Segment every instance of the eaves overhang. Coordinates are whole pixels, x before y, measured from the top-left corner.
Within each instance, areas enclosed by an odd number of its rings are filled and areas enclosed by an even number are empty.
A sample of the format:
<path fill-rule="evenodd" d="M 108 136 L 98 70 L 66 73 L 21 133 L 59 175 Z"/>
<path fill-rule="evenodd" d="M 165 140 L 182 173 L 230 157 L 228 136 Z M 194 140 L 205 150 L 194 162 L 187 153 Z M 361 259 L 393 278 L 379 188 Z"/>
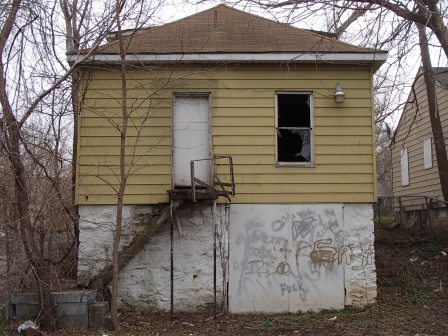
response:
<path fill-rule="evenodd" d="M 365 53 L 302 53 L 195 53 L 181 54 L 177 53 L 169 54 L 130 54 L 126 55 L 125 60 L 132 63 L 174 63 L 178 62 L 201 63 L 206 63 L 227 62 L 232 63 L 236 62 L 249 63 L 287 63 L 291 62 L 298 63 L 322 63 L 355 64 L 371 64 L 374 72 L 387 60 L 387 52 Z M 95 63 L 119 63 L 121 60 L 119 54 L 95 54 L 83 61 L 84 64 Z M 74 54 L 70 54 L 66 57 L 69 63 L 81 62 L 83 59 L 83 55 Z"/>

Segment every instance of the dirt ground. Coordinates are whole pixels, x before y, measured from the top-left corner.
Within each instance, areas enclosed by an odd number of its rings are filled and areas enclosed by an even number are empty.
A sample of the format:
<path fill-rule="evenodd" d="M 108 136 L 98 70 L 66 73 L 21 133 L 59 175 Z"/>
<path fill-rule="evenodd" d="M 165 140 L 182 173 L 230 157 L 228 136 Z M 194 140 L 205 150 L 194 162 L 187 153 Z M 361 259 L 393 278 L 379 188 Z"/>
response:
<path fill-rule="evenodd" d="M 125 336 L 138 335 L 395 335 L 448 335 L 448 239 L 440 235 L 418 235 L 382 229 L 376 231 L 376 258 L 378 278 L 378 293 L 377 304 L 361 309 L 348 308 L 342 311 L 323 311 L 319 313 L 282 314 L 270 315 L 243 315 L 221 314 L 215 320 L 210 312 L 191 314 L 176 314 L 174 321 L 170 321 L 170 315 L 166 313 L 156 313 L 144 311 L 131 311 L 123 312 L 121 320 L 121 328 L 118 332 L 90 330 L 86 331 L 72 330 L 59 330 L 48 335 L 65 335 L 106 336 L 121 335 Z"/>

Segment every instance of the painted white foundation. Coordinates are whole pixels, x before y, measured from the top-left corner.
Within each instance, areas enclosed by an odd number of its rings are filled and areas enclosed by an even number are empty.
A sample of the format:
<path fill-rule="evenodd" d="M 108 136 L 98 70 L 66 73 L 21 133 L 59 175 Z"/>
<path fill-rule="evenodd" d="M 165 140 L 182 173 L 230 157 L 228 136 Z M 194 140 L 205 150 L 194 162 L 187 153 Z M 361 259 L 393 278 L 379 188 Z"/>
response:
<path fill-rule="evenodd" d="M 376 295 L 375 263 L 374 265 L 372 208 L 370 204 L 268 205 L 248 205 L 238 204 L 231 207 L 230 233 L 229 310 L 235 313 L 258 312 L 292 312 L 325 309 L 341 309 L 345 304 L 362 305 L 373 302 Z"/>
<path fill-rule="evenodd" d="M 231 209 L 230 249 L 230 260 L 229 307 L 231 312 L 290 312 L 312 310 L 323 308 L 340 309 L 344 307 L 344 275 L 342 267 L 338 267 L 335 261 L 335 253 L 343 244 L 343 230 L 342 205 L 233 205 Z M 315 253 L 314 260 L 309 256 Z"/>
<path fill-rule="evenodd" d="M 267 205 L 231 204 L 230 209 L 230 221 L 224 206 L 218 206 L 216 218 L 218 236 L 217 247 L 218 303 L 224 302 L 227 296 L 225 283 L 229 282 L 229 310 L 236 313 L 249 312 L 292 312 L 332 308 L 339 309 L 347 305 L 361 306 L 374 302 L 376 295 L 376 279 L 374 259 L 373 212 L 370 204 L 349 204 Z M 176 310 L 196 310 L 211 306 L 213 299 L 213 223 L 210 204 L 190 206 L 177 210 L 181 230 L 175 226 L 174 237 L 174 302 Z M 127 306 L 168 310 L 170 305 L 170 228 L 167 222 L 148 241 L 145 246 L 120 273 L 120 304 Z M 80 282 L 85 282 L 110 262 L 115 206 L 80 206 L 80 238 L 78 278 Z M 127 244 L 136 233 L 144 229 L 152 214 L 157 212 L 157 206 L 125 206 L 122 246 Z"/>
<path fill-rule="evenodd" d="M 194 207 L 177 209 L 176 214 L 180 225 L 174 224 L 174 305 L 177 310 L 196 310 L 213 305 L 213 219 L 210 205 L 195 205 Z M 119 273 L 119 298 L 121 306 L 127 306 L 165 310 L 170 310 L 170 226 L 167 222 L 150 238 L 144 247 Z M 80 238 L 78 270 L 78 281 L 85 283 L 102 269 L 111 259 L 112 234 L 115 212 L 115 206 L 80 206 Z M 157 207 L 131 206 L 124 206 L 122 246 L 126 245 L 136 233 L 142 230 L 149 221 L 152 213 L 156 213 Z M 224 207 L 218 207 L 216 215 L 217 221 L 217 294 L 218 304 L 221 305 L 223 295 L 222 291 L 223 267 L 227 268 L 227 257 L 222 260 L 221 256 L 227 256 L 227 233 Z"/>
<path fill-rule="evenodd" d="M 344 206 L 345 231 L 344 244 L 351 247 L 349 263 L 344 264 L 345 278 L 345 287 L 346 291 L 345 304 L 360 307 L 374 303 L 377 295 L 376 276 L 375 262 L 374 239 L 373 209 L 370 204 L 352 204 Z"/>

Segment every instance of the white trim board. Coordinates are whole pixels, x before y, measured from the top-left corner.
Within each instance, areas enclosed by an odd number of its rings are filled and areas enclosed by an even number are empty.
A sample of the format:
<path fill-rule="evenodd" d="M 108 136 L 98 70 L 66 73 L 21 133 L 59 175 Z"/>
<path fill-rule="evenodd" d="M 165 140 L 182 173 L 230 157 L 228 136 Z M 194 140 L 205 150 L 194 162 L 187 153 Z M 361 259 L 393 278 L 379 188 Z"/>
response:
<path fill-rule="evenodd" d="M 133 62 L 221 62 L 314 62 L 359 63 L 373 63 L 379 67 L 387 58 L 387 53 L 255 53 L 210 53 L 202 54 L 198 53 L 196 54 L 130 54 L 126 55 L 126 61 Z M 120 62 L 120 55 L 116 54 L 98 54 L 88 58 L 87 62 Z M 69 62 L 76 62 L 81 60 L 84 55 L 77 55 L 73 54 L 66 57 Z"/>

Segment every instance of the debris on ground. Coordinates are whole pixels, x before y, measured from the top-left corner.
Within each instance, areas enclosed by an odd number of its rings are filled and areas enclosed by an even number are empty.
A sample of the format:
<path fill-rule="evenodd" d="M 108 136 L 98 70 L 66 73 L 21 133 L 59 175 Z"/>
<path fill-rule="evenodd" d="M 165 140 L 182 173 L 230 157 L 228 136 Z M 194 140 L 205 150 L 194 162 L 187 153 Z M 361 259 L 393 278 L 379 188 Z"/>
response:
<path fill-rule="evenodd" d="M 115 332 L 107 332 L 107 336 L 147 336 L 208 335 L 226 336 L 235 335 L 251 336 L 266 335 L 305 335 L 309 336 L 334 335 L 343 335 L 347 336 L 364 335 L 392 336 L 401 335 L 409 336 L 424 335 L 448 335 L 448 294 L 446 289 L 448 281 L 448 263 L 445 255 L 448 251 L 448 239 L 425 234 L 407 233 L 398 229 L 388 230 L 382 228 L 375 232 L 376 237 L 375 246 L 377 274 L 377 303 L 361 309 L 349 307 L 339 311 L 324 310 L 318 313 L 314 312 L 290 314 L 245 314 L 241 315 L 221 313 L 214 317 L 212 309 L 195 313 L 175 312 L 173 321 L 169 313 L 148 311 L 124 311 L 121 317 L 120 330 Z M 105 331 L 92 330 L 82 331 L 71 329 L 64 329 L 44 335 L 49 336 L 103 336 Z M 437 254 L 440 258 L 432 258 Z"/>
<path fill-rule="evenodd" d="M 17 331 L 20 335 L 21 334 L 28 336 L 39 336 L 43 335 L 41 331 L 39 329 L 38 325 L 34 322 L 30 320 L 28 320 L 24 322 L 17 327 Z"/>

